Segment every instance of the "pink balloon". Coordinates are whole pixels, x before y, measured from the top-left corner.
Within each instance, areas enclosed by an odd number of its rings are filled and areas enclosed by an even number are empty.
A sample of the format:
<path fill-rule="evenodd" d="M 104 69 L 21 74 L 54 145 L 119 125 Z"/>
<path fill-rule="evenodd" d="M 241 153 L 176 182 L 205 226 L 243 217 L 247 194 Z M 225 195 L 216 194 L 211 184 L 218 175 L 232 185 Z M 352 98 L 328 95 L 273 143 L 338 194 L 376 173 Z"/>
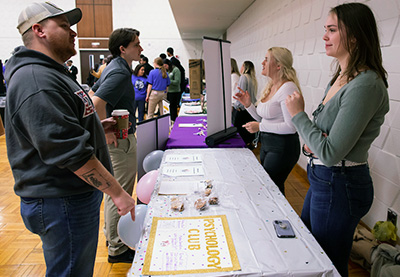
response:
<path fill-rule="evenodd" d="M 148 204 L 150 201 L 152 192 L 153 192 L 156 181 L 158 177 L 158 170 L 153 170 L 147 173 L 138 181 L 136 189 L 136 193 L 141 202 Z"/>

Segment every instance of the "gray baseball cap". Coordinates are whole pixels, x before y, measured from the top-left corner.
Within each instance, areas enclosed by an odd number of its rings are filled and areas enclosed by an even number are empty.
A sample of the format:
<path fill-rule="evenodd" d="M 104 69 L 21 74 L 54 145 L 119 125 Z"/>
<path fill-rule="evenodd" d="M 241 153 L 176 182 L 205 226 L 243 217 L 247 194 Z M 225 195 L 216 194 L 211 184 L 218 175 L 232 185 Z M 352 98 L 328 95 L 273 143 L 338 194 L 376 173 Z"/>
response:
<path fill-rule="evenodd" d="M 64 11 L 51 2 L 45 2 L 39 3 L 35 2 L 25 8 L 20 14 L 18 20 L 18 24 L 17 28 L 22 36 L 26 32 L 35 24 L 40 22 L 46 19 L 54 17 L 61 15 L 65 15 L 67 18 L 71 26 L 79 22 L 82 17 L 82 13 L 80 9 L 76 8 L 68 11 Z"/>

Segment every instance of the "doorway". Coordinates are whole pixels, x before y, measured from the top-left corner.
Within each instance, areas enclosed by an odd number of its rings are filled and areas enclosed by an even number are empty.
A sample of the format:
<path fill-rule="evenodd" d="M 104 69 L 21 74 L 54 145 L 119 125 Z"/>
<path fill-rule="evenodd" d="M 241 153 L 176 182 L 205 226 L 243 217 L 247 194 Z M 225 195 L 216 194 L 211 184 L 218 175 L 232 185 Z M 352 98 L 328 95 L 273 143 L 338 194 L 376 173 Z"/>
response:
<path fill-rule="evenodd" d="M 99 51 L 91 50 L 81 50 L 80 53 L 81 72 L 81 76 L 82 84 L 86 84 L 90 73 L 89 74 L 90 69 L 89 64 L 89 55 L 93 55 L 94 57 L 94 64 L 99 63 L 97 64 L 101 65 L 101 57 L 107 57 L 111 53 L 107 50 L 97 50 Z"/>

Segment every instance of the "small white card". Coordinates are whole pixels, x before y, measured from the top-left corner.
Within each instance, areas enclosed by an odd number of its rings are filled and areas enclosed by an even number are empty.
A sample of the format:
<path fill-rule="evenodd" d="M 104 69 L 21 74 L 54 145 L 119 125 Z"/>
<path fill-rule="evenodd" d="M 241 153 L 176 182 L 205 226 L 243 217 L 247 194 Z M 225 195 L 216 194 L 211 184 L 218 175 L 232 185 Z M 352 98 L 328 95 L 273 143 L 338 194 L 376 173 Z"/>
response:
<path fill-rule="evenodd" d="M 169 176 L 175 177 L 180 176 L 200 176 L 204 175 L 204 170 L 202 165 L 196 165 L 192 166 L 167 166 L 163 167 L 162 175 L 163 174 Z"/>
<path fill-rule="evenodd" d="M 166 159 L 165 157 L 165 162 L 170 163 L 181 163 L 202 162 L 201 155 L 196 155 L 186 154 L 188 155 L 180 154 L 170 154 L 172 155 L 167 155 Z"/>
<path fill-rule="evenodd" d="M 200 191 L 201 188 L 204 188 L 204 184 L 202 182 L 198 181 L 162 181 L 160 186 L 159 193 L 160 194 L 170 195 L 169 194 L 173 195 L 180 194 L 178 195 L 184 194 L 182 195 L 194 193 L 196 191 Z"/>

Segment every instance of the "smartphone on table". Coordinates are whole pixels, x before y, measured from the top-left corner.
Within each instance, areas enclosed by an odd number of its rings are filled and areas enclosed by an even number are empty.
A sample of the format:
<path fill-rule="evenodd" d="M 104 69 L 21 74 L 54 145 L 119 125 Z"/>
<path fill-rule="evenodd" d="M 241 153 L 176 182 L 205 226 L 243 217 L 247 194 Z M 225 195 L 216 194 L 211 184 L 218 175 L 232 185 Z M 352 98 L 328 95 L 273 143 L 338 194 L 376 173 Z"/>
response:
<path fill-rule="evenodd" d="M 295 234 L 293 229 L 289 221 L 287 220 L 274 220 L 273 223 L 275 230 L 276 233 L 279 238 L 295 238 Z"/>

